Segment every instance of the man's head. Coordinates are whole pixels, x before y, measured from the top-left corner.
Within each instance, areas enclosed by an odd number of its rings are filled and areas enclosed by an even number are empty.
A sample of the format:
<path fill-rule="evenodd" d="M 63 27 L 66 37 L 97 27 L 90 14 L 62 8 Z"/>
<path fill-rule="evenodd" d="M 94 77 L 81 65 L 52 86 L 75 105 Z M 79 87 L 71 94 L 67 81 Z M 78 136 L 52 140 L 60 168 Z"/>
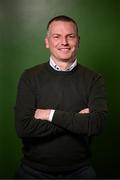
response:
<path fill-rule="evenodd" d="M 78 28 L 76 23 L 72 18 L 65 16 L 57 16 L 50 20 L 47 26 L 47 34 L 45 40 L 46 48 L 49 48 L 50 50 L 51 55 L 53 59 L 53 60 L 60 61 L 71 61 L 71 62 L 75 60 L 78 47 L 79 47 L 79 44 L 80 38 L 78 34 Z"/>
<path fill-rule="evenodd" d="M 47 30 L 49 30 L 49 28 L 52 22 L 55 21 L 60 21 L 67 22 L 71 22 L 76 26 L 76 30 L 78 34 L 78 28 L 77 24 L 74 19 L 73 19 L 70 17 L 62 15 L 59 16 L 57 16 L 53 18 L 49 21 L 47 26 Z"/>

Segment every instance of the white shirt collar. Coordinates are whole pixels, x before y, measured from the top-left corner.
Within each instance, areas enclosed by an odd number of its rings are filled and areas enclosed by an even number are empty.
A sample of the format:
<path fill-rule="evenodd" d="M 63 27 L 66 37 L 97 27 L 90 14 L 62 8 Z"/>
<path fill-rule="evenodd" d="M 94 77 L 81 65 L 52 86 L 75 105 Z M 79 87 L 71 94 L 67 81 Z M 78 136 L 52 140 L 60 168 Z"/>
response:
<path fill-rule="evenodd" d="M 64 70 L 60 70 L 62 69 L 55 63 L 51 57 L 50 58 L 50 59 L 49 63 L 52 68 L 57 71 L 62 71 Z M 72 70 L 77 64 L 77 59 L 74 60 L 76 61 L 72 62 L 74 63 L 69 66 L 71 67 L 69 67 L 65 70 L 63 71 L 72 71 Z"/>

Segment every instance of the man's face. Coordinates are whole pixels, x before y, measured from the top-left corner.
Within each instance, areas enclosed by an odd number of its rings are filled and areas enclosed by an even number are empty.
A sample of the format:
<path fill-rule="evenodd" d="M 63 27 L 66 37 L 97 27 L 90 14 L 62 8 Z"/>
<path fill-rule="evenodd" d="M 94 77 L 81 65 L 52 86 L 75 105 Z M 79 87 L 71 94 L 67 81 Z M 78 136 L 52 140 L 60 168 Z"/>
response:
<path fill-rule="evenodd" d="M 54 21 L 53 21 L 50 25 L 48 31 L 47 35 L 45 39 L 45 44 L 47 49 L 48 47 L 50 50 L 51 55 L 53 59 L 53 60 L 60 61 L 65 61 L 63 62 L 69 61 L 73 61 L 76 57 L 77 50 L 79 46 L 79 39 L 80 39 L 77 32 L 76 27 L 73 22 Z"/>

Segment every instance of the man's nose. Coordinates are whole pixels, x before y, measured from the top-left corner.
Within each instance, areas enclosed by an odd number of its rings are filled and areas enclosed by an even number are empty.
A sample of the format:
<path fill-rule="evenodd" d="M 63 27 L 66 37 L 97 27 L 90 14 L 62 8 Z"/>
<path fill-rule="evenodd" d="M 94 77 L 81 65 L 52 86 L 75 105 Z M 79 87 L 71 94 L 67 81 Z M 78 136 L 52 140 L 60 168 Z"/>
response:
<path fill-rule="evenodd" d="M 68 42 L 67 37 L 63 37 L 61 41 L 61 44 L 64 45 L 68 45 Z"/>

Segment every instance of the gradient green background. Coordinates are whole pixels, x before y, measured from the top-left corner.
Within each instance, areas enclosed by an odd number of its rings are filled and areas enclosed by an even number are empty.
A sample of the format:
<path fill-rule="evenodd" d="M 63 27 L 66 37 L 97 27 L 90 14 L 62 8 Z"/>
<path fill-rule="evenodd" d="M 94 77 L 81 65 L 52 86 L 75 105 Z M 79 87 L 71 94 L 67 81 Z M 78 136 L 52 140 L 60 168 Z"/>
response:
<path fill-rule="evenodd" d="M 81 43 L 78 55 L 78 59 L 80 63 L 101 73 L 104 77 L 106 84 L 107 95 L 109 111 L 107 125 L 102 135 L 95 138 L 93 142 L 93 163 L 100 178 L 120 178 L 120 115 L 119 111 L 120 97 L 120 51 L 120 13 L 119 15 L 120 7 L 120 1 L 114 0 L 13 0 L 8 1 L 6 0 L 0 0 L 0 178 L 11 178 L 13 175 L 20 162 L 21 154 L 21 144 L 16 134 L 14 124 L 14 109 L 16 94 L 18 80 L 23 70 L 37 64 L 48 60 L 49 54 L 44 45 L 44 38 L 46 30 L 46 25 L 49 19 L 56 15 L 63 14 L 73 17 L 77 21 L 80 31 L 81 39 Z"/>

